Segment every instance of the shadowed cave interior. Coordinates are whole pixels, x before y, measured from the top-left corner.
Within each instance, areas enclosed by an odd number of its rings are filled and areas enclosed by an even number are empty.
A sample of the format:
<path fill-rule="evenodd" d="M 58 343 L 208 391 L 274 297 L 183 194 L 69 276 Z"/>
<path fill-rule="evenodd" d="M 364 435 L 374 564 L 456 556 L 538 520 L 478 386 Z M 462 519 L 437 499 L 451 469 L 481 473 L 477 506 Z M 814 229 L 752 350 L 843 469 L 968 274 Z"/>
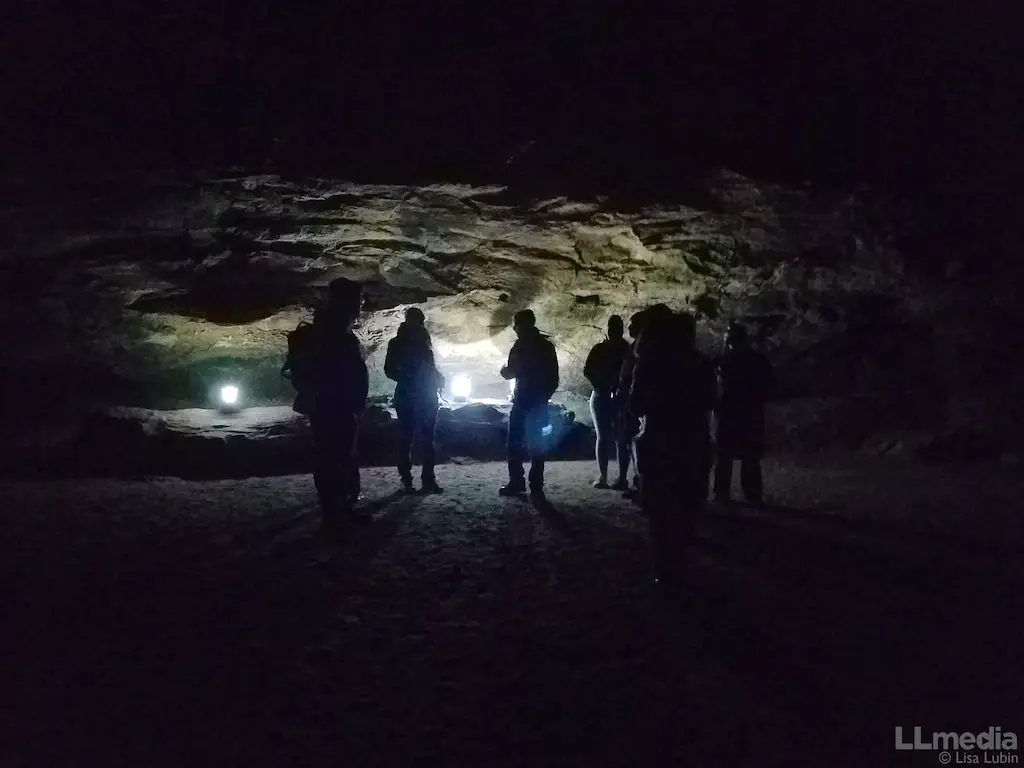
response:
<path fill-rule="evenodd" d="M 13 9 L 0 27 L 0 58 L 10 76 L 0 90 L 0 618 L 0 766 L 140 766 L 933 765 L 942 755 L 904 747 L 914 736 L 990 733 L 991 749 L 950 749 L 947 758 L 1019 758 L 1024 474 L 1020 470 L 1024 368 L 1020 214 L 1022 65 L 1018 3 L 843 4 L 742 2 L 566 6 L 555 3 L 337 4 L 56 3 L 42 0 Z M 767 413 L 766 507 L 709 502 L 696 511 L 681 593 L 667 601 L 652 582 L 651 526 L 640 505 L 592 485 L 596 470 L 583 361 L 609 319 L 659 302 L 697 315 L 699 349 L 715 354 L 731 321 L 742 322 L 775 368 L 777 385 Z M 367 298 L 356 329 L 371 376 L 371 400 L 359 430 L 364 522 L 327 541 L 321 530 L 308 427 L 281 372 L 289 331 L 309 317 L 334 277 L 361 281 Z M 503 497 L 508 385 L 497 375 L 513 341 L 512 315 L 529 306 L 558 349 L 562 383 L 553 400 L 546 504 Z M 409 306 L 422 308 L 448 385 L 437 429 L 440 494 L 399 494 L 392 384 L 382 372 L 385 348 Z M 223 386 L 238 387 L 234 409 L 217 408 Z"/>
<path fill-rule="evenodd" d="M 513 340 L 509 325 L 515 310 L 531 306 L 557 346 L 562 372 L 558 422 L 566 426 L 558 447 L 564 457 L 588 456 L 589 390 L 580 369 L 611 313 L 626 316 L 656 301 L 697 314 L 701 349 L 714 355 L 729 322 L 743 321 L 777 368 L 778 388 L 770 410 L 770 444 L 782 451 L 853 451 L 929 460 L 997 458 L 1019 453 L 1021 373 L 1006 361 L 1018 361 L 1020 313 L 1015 270 L 950 258 L 942 269 L 924 268 L 919 236 L 929 225 L 907 215 L 880 193 L 823 191 L 758 181 L 721 168 L 693 183 L 689 201 L 629 203 L 606 197 L 530 199 L 503 186 L 443 184 L 415 187 L 259 176 L 178 179 L 152 176 L 82 179 L 62 193 L 27 195 L 6 210 L 6 282 L 18 290 L 5 305 L 7 418 L 12 437 L 25 443 L 16 468 L 84 466 L 68 452 L 88 457 L 93 472 L 113 450 L 104 472 L 141 471 L 124 457 L 135 456 L 147 471 L 192 472 L 157 460 L 190 454 L 177 448 L 195 444 L 211 476 L 292 472 L 307 440 L 301 419 L 288 410 L 294 393 L 280 374 L 288 331 L 307 318 L 329 280 L 342 275 L 364 282 L 367 297 L 357 330 L 371 371 L 371 408 L 364 453 L 368 463 L 389 463 L 387 401 L 394 385 L 382 373 L 383 352 L 408 306 L 423 308 L 447 379 L 470 375 L 474 398 L 505 401 L 507 385 L 496 375 Z M 224 381 L 238 384 L 248 415 L 222 436 L 183 416 L 195 409 L 216 408 L 216 390 Z M 480 407 L 450 414 L 481 432 L 476 445 L 449 445 L 445 428 L 438 435 L 443 454 L 499 458 L 500 438 L 490 424 L 499 414 Z"/>

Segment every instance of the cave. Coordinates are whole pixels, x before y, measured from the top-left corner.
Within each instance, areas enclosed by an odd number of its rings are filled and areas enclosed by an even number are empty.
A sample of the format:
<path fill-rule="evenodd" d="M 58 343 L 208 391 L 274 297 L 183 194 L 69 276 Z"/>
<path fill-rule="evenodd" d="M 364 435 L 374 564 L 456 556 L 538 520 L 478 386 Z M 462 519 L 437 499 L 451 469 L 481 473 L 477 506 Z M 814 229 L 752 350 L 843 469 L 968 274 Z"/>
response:
<path fill-rule="evenodd" d="M 883 765 L 940 743 L 948 760 L 1016 761 L 1020 723 L 1024 435 L 1018 113 L 1024 85 L 1014 12 L 939 2 L 932 8 L 765 7 L 729 0 L 670 9 L 498 5 L 204 8 L 187 2 L 81 10 L 38 1 L 4 26 L 0 57 L 15 76 L 0 93 L 0 351 L 0 466 L 1 764 L 19 766 L 708 764 Z M 715 363 L 731 327 L 742 326 L 774 372 L 765 415 L 764 499 L 745 499 L 746 469 L 736 472 L 729 500 L 712 487 L 675 518 L 658 515 L 679 499 L 600 482 L 585 361 L 615 314 L 626 319 L 658 303 L 696 318 L 696 349 Z M 364 295 L 353 329 L 370 378 L 355 451 L 360 483 L 341 531 L 325 529 L 312 430 L 283 371 L 290 332 L 311 319 L 337 277 L 359 282 Z M 396 463 L 401 428 L 383 358 L 408 309 L 422 310 L 444 384 L 436 425 L 436 493 L 402 488 Z M 512 387 L 501 373 L 516 337 L 512 317 L 529 308 L 557 351 L 560 384 L 547 406 L 545 494 L 505 494 Z"/>
<path fill-rule="evenodd" d="M 497 374 L 514 340 L 510 320 L 517 310 L 531 307 L 558 349 L 562 383 L 554 399 L 565 425 L 565 457 L 588 455 L 589 386 L 582 376 L 583 361 L 612 313 L 626 317 L 658 301 L 699 317 L 699 348 L 715 356 L 729 323 L 744 323 L 777 369 L 778 390 L 769 412 L 770 443 L 779 451 L 880 452 L 924 460 L 997 459 L 1019 452 L 1021 377 L 999 363 L 1017 348 L 1017 281 L 1006 271 L 930 275 L 918 268 L 913 236 L 927 224 L 897 216 L 880 193 L 799 189 L 716 168 L 695 180 L 675 202 L 642 202 L 606 195 L 536 199 L 498 184 L 369 185 L 338 180 L 246 175 L 183 179 L 145 177 L 78 180 L 67 192 L 42 190 L 9 210 L 10 255 L 5 261 L 6 282 L 13 290 L 6 309 L 5 424 L 29 444 L 7 468 L 84 466 L 115 473 L 197 471 L 242 476 L 293 472 L 302 449 L 281 444 L 306 441 L 302 418 L 290 409 L 295 393 L 281 374 L 289 331 L 310 318 L 329 280 L 345 276 L 363 283 L 366 301 L 356 327 L 372 380 L 364 460 L 387 465 L 393 435 L 370 444 L 388 422 L 393 383 L 383 376 L 383 353 L 408 307 L 423 309 L 448 386 L 441 422 L 448 425 L 467 402 L 452 395 L 451 383 L 469 376 L 473 399 L 507 412 L 508 386 Z M 469 409 L 494 445 L 450 445 L 444 429 L 438 439 L 447 456 L 500 458 L 501 442 L 480 409 Z M 230 380 L 243 392 L 244 406 L 233 417 L 217 413 L 216 387 Z M 201 461 L 188 461 L 194 441 L 205 441 Z M 114 443 L 133 434 L 134 448 Z"/>

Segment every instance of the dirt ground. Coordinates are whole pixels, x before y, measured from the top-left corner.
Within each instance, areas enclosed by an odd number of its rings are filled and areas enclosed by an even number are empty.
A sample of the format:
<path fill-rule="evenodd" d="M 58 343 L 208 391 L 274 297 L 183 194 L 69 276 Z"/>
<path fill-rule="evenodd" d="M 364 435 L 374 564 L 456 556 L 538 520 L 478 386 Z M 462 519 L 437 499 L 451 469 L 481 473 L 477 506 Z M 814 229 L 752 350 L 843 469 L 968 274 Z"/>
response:
<path fill-rule="evenodd" d="M 894 728 L 1024 731 L 1020 648 L 1024 475 L 1014 466 L 928 467 L 871 460 L 817 461 L 789 458 L 772 460 L 765 471 L 772 507 L 764 511 L 710 505 L 701 518 L 689 572 L 690 592 L 679 604 L 665 604 L 651 589 L 645 520 L 614 492 L 592 490 L 593 464 L 567 461 L 549 466 L 549 497 L 555 509 L 541 514 L 528 501 L 499 499 L 503 464 L 446 465 L 438 469 L 443 496 L 399 496 L 394 470 L 364 469 L 365 501 L 375 518 L 335 546 L 319 538 L 314 490 L 309 475 L 217 482 L 3 481 L 0 541 L 3 614 L 0 762 L 2 766 L 367 765 L 723 765 L 727 764 L 920 765 L 919 755 L 894 751 Z"/>

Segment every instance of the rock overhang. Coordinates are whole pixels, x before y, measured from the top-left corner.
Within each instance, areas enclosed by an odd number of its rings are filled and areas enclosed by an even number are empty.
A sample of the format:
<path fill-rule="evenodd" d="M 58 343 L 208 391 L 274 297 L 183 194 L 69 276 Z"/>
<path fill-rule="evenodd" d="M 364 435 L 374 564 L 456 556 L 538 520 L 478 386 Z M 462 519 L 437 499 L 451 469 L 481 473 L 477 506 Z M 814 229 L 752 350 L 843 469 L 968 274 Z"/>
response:
<path fill-rule="evenodd" d="M 45 390 L 73 376 L 91 400 L 158 408 L 201 406 L 212 377 L 242 377 L 255 403 L 286 403 L 291 393 L 279 374 L 287 332 L 308 315 L 328 281 L 340 275 L 363 281 L 368 302 L 357 331 L 365 347 L 375 395 L 385 396 L 392 388 L 381 372 L 384 348 L 408 306 L 419 306 L 449 367 L 485 372 L 497 368 L 513 341 L 509 327 L 514 311 L 529 305 L 558 345 L 566 394 L 587 395 L 581 371 L 586 352 L 601 337 L 609 314 L 626 315 L 657 301 L 696 312 L 701 322 L 700 344 L 711 352 L 730 319 L 745 319 L 781 369 L 788 395 L 822 394 L 820 385 L 805 386 L 815 375 L 825 345 L 863 332 L 866 318 L 935 329 L 937 292 L 910 272 L 888 225 L 870 196 L 764 184 L 724 170 L 706 179 L 686 203 L 628 204 L 607 197 L 530 199 L 500 185 L 365 185 L 327 179 L 286 180 L 275 176 L 211 176 L 187 181 L 149 178 L 94 180 L 46 203 L 45 195 L 6 212 L 2 265 L 11 298 L 6 304 L 4 336 L 11 370 L 29 371 Z M 869 341 L 848 352 L 878 369 Z M 844 384 L 833 375 L 830 393 Z"/>

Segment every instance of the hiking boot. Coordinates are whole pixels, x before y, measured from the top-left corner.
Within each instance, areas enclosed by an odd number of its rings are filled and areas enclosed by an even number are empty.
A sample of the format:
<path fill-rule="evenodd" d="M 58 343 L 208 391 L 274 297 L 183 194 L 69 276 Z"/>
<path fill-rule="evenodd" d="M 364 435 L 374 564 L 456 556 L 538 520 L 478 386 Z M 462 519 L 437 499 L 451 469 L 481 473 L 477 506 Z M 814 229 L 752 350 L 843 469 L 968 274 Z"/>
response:
<path fill-rule="evenodd" d="M 514 482 L 516 481 L 511 481 L 500 488 L 498 492 L 500 496 L 507 497 L 519 496 L 526 493 L 526 485 L 524 481 Z"/>
<path fill-rule="evenodd" d="M 596 489 L 608 489 L 609 487 L 606 477 L 602 476 L 592 483 L 592 487 Z"/>
<path fill-rule="evenodd" d="M 629 490 L 629 484 L 625 478 L 619 478 L 611 487 L 614 491 L 623 492 Z"/>
<path fill-rule="evenodd" d="M 438 494 L 443 493 L 443 488 L 434 480 L 427 480 L 422 483 L 421 493 L 426 494 Z"/>
<path fill-rule="evenodd" d="M 409 494 L 414 493 L 415 491 L 412 479 L 411 477 L 403 477 L 401 481 L 402 487 L 403 492 Z"/>

